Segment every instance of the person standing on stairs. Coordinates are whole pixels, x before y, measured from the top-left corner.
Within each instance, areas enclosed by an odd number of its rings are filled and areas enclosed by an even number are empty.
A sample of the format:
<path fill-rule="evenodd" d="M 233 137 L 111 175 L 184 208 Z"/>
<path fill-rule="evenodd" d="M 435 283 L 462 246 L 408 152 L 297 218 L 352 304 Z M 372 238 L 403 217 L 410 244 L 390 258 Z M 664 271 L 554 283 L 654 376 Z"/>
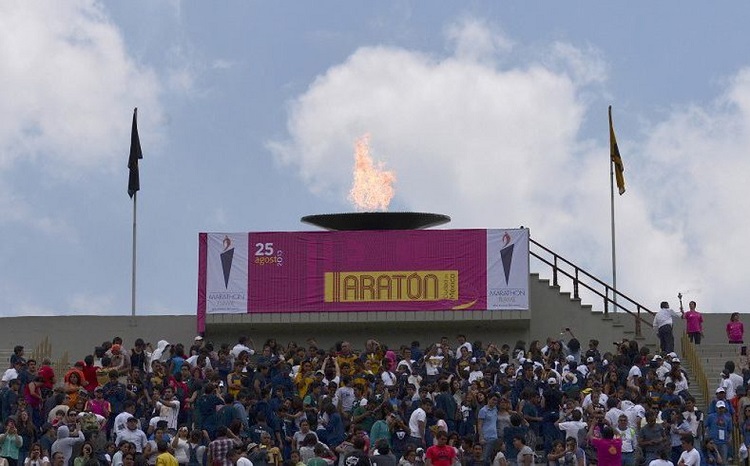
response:
<path fill-rule="evenodd" d="M 686 322 L 686 333 L 688 334 L 690 341 L 697 345 L 701 345 L 701 340 L 703 336 L 703 328 L 702 330 L 703 319 L 702 314 L 696 310 L 696 301 L 689 301 L 689 310 L 682 315 Z"/>
<path fill-rule="evenodd" d="M 656 314 L 653 321 L 653 328 L 657 330 L 657 334 L 659 339 L 661 352 L 666 353 L 674 352 L 673 318 L 679 318 L 685 313 L 681 311 L 679 312 L 670 309 L 668 301 L 662 301 L 660 305 L 660 309 Z"/>
<path fill-rule="evenodd" d="M 743 324 L 740 320 L 739 313 L 736 312 L 731 314 L 730 320 L 726 326 L 726 333 L 730 344 L 743 344 L 744 328 Z"/>

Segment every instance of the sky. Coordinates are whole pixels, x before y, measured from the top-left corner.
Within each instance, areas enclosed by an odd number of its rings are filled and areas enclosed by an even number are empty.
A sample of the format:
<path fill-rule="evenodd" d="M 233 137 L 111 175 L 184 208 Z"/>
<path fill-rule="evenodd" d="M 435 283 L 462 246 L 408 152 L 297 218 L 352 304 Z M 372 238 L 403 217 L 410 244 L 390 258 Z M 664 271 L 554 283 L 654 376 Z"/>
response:
<path fill-rule="evenodd" d="M 127 194 L 127 161 L 133 107 L 137 107 L 142 154 L 137 210 L 137 314 L 194 314 L 196 309 L 198 232 L 309 231 L 298 219 L 309 214 L 353 211 L 349 201 L 355 140 L 369 133 L 371 153 L 397 178 L 390 209 L 444 213 L 453 219 L 448 228 L 530 228 L 531 237 L 608 282 L 612 280 L 607 106 L 612 105 L 615 129 L 625 168 L 626 194 L 616 196 L 617 288 L 653 310 L 680 292 L 703 312 L 742 312 L 750 257 L 748 199 L 750 189 L 750 37 L 746 25 L 750 3 L 732 1 L 720 8 L 704 2 L 628 2 L 364 1 L 269 2 L 230 0 L 222 2 L 49 0 L 0 2 L 0 309 L 0 315 L 130 315 L 133 205 Z M 549 271 L 533 261 L 531 267 L 549 278 Z"/>

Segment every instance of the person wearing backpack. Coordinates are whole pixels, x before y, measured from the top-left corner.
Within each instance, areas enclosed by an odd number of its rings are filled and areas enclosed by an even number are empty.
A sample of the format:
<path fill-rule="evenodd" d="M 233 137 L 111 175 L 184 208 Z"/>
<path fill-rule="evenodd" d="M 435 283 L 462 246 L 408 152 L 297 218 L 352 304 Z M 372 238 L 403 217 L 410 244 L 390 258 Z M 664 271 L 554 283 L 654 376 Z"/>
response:
<path fill-rule="evenodd" d="M 207 443 L 209 439 L 207 432 L 194 429 L 196 430 L 191 431 L 188 444 L 188 459 L 187 466 L 207 466 L 207 455 L 208 451 L 207 447 Z"/>

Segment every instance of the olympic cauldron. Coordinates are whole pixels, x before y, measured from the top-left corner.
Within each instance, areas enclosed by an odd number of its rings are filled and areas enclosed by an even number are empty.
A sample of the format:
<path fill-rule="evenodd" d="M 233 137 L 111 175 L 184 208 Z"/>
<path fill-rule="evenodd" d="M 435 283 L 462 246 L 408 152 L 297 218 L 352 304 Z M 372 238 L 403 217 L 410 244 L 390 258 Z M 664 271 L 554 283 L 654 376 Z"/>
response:
<path fill-rule="evenodd" d="M 301 221 L 327 230 L 338 231 L 383 230 L 408 230 L 423 229 L 440 225 L 450 222 L 450 217 L 442 214 L 418 212 L 352 212 L 350 213 L 339 213 L 310 215 L 302 217 Z"/>

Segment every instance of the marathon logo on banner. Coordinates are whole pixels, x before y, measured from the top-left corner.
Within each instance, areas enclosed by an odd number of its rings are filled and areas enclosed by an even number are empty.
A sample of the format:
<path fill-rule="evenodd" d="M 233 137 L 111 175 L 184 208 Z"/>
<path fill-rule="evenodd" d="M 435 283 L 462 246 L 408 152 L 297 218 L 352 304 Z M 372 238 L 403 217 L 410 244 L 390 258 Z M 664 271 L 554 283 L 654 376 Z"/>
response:
<path fill-rule="evenodd" d="M 248 283 L 248 235 L 244 233 L 209 233 L 207 237 L 207 251 L 206 264 L 207 268 L 206 293 L 206 313 L 247 313 Z"/>
<path fill-rule="evenodd" d="M 514 309 L 529 309 L 528 287 L 529 275 L 529 229 L 513 229 L 511 230 L 487 230 L 487 308 L 491 310 Z"/>

